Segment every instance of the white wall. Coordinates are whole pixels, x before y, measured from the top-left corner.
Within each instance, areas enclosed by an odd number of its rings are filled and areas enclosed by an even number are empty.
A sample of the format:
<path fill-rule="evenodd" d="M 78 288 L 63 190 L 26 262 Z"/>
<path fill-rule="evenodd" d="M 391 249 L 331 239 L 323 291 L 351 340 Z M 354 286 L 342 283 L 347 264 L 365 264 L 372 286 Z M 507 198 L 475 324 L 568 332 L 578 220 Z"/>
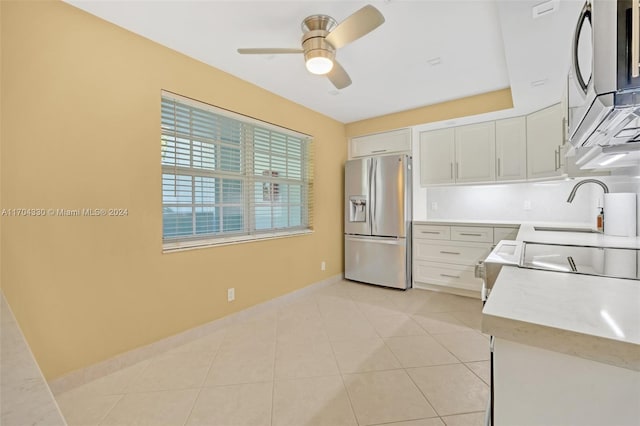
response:
<path fill-rule="evenodd" d="M 426 219 L 487 220 L 561 222 L 570 222 L 588 224 L 595 220 L 596 210 L 591 208 L 593 190 L 589 187 L 581 188 L 573 203 L 567 203 L 566 199 L 576 181 L 556 181 L 540 183 L 517 183 L 494 185 L 481 185 L 434 187 L 426 189 Z"/>
<path fill-rule="evenodd" d="M 419 186 L 419 169 L 414 176 L 414 220 L 488 220 L 554 222 L 580 224 L 594 227 L 598 206 L 602 206 L 603 191 L 598 185 L 590 184 L 580 187 L 572 204 L 565 201 L 573 187 L 580 179 L 561 180 L 546 182 L 533 182 L 487 185 L 462 185 L 424 188 Z M 640 195 L 640 179 L 636 178 L 640 171 L 635 169 L 624 169 L 613 176 L 597 178 L 609 186 L 610 192 L 634 192 Z M 524 208 L 527 201 L 531 208 Z"/>

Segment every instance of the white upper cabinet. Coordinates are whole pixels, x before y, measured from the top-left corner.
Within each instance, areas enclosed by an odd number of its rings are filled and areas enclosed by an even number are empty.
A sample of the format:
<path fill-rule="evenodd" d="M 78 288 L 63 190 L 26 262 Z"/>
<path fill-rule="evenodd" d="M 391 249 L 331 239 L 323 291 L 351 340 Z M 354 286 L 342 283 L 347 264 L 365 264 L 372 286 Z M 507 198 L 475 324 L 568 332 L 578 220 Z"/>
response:
<path fill-rule="evenodd" d="M 494 122 L 483 123 L 465 126 L 455 128 L 455 154 L 456 162 L 454 168 L 455 179 L 457 183 L 484 182 L 490 182 L 495 181 L 496 177 L 495 156 L 495 127 Z"/>
<path fill-rule="evenodd" d="M 528 178 L 533 179 L 546 178 L 560 176 L 564 175 L 564 153 L 562 150 L 564 142 L 564 114 L 561 104 L 557 104 L 550 107 L 531 114 L 526 117 L 527 139 L 527 164 Z"/>
<path fill-rule="evenodd" d="M 453 128 L 420 133 L 420 159 L 421 185 L 440 184 L 448 184 L 455 183 L 454 176 L 455 150 L 455 133 Z"/>
<path fill-rule="evenodd" d="M 393 131 L 351 138 L 350 143 L 350 158 L 355 158 L 376 155 L 382 155 L 394 153 L 411 153 L 411 129 L 402 129 Z"/>
<path fill-rule="evenodd" d="M 421 185 L 435 185 L 439 184 L 491 182 L 495 180 L 495 127 L 493 121 L 474 125 L 424 132 L 420 133 L 420 157 Z"/>
<path fill-rule="evenodd" d="M 508 119 L 495 121 L 496 168 L 496 181 L 514 181 L 525 180 L 527 177 L 526 169 L 527 165 L 527 145 L 526 117 L 517 117 Z"/>
<path fill-rule="evenodd" d="M 530 114 L 530 115 L 420 133 L 420 166 L 422 186 L 437 185 L 539 180 L 568 176 L 588 176 L 595 173 L 577 169 L 570 158 L 565 158 L 566 150 L 566 129 L 565 110 L 561 103 Z M 598 170 L 597 176 L 609 173 Z"/>

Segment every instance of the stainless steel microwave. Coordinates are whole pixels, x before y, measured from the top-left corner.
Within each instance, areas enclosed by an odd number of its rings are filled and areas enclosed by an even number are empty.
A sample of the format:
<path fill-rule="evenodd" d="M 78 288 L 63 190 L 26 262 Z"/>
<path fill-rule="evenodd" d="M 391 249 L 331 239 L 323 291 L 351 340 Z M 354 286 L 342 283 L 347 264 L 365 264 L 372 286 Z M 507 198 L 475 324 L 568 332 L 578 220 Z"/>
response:
<path fill-rule="evenodd" d="M 568 120 L 569 140 L 579 154 L 598 153 L 601 147 L 640 142 L 640 58 L 640 0 L 587 0 L 582 9 L 577 21 L 571 49 L 571 65 L 568 82 Z"/>

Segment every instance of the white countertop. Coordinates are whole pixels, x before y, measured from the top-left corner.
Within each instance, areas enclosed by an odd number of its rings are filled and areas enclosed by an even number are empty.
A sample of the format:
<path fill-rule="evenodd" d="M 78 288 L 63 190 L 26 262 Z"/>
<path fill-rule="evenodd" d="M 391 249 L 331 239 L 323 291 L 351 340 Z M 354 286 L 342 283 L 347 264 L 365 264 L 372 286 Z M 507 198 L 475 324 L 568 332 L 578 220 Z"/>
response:
<path fill-rule="evenodd" d="M 505 266 L 499 274 L 483 311 L 482 330 L 486 333 L 518 342 L 634 370 L 640 371 L 640 281 L 536 270 Z M 535 231 L 532 224 L 523 224 L 516 239 L 531 242 L 625 248 L 640 248 L 639 238 L 612 237 L 600 234 L 548 231 Z"/>
<path fill-rule="evenodd" d="M 484 307 L 482 327 L 483 332 L 522 343 L 626 368 L 640 371 L 640 281 L 525 269 L 511 266 L 504 266 Z"/>
<path fill-rule="evenodd" d="M 593 224 L 585 223 L 547 222 L 540 221 L 472 220 L 416 220 L 412 222 L 417 225 L 465 226 L 520 227 L 517 239 L 521 241 L 555 244 L 592 246 L 616 248 L 640 248 L 640 237 L 624 237 L 610 236 L 599 233 L 569 232 L 549 231 L 535 231 L 534 227 L 580 228 L 593 228 Z"/>
<path fill-rule="evenodd" d="M 517 238 L 521 241 L 554 244 L 590 246 L 617 248 L 640 248 L 640 237 L 621 237 L 605 235 L 600 233 L 569 232 L 547 231 L 535 231 L 533 226 L 551 226 L 546 224 L 534 224 L 526 223 L 521 225 Z M 571 225 L 564 224 L 563 227 L 569 228 L 574 227 L 579 228 L 581 226 L 570 224 Z"/>
<path fill-rule="evenodd" d="M 504 221 L 482 220 L 414 220 L 412 224 L 425 225 L 432 225 L 455 226 L 484 226 L 507 227 L 517 227 L 521 225 L 522 221 Z"/>

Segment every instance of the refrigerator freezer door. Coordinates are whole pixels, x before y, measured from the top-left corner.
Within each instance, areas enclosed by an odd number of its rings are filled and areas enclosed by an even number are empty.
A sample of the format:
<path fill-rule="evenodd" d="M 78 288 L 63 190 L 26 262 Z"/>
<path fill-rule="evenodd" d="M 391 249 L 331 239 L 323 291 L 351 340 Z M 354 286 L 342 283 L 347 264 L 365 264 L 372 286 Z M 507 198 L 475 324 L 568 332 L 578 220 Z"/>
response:
<path fill-rule="evenodd" d="M 371 159 L 367 158 L 348 161 L 345 167 L 345 210 L 344 225 L 346 234 L 371 235 L 370 222 L 370 209 Z"/>
<path fill-rule="evenodd" d="M 403 238 L 392 238 L 364 237 L 345 235 L 345 278 L 351 280 L 391 287 L 406 289 L 409 285 L 409 276 L 407 257 L 407 241 Z"/>
<path fill-rule="evenodd" d="M 372 235 L 381 236 L 406 237 L 407 220 L 405 216 L 407 205 L 406 195 L 410 195 L 410 191 L 407 191 L 407 185 L 410 185 L 410 179 L 407 172 L 408 168 L 408 156 L 384 156 L 373 159 L 372 196 L 370 209 L 371 213 Z"/>

